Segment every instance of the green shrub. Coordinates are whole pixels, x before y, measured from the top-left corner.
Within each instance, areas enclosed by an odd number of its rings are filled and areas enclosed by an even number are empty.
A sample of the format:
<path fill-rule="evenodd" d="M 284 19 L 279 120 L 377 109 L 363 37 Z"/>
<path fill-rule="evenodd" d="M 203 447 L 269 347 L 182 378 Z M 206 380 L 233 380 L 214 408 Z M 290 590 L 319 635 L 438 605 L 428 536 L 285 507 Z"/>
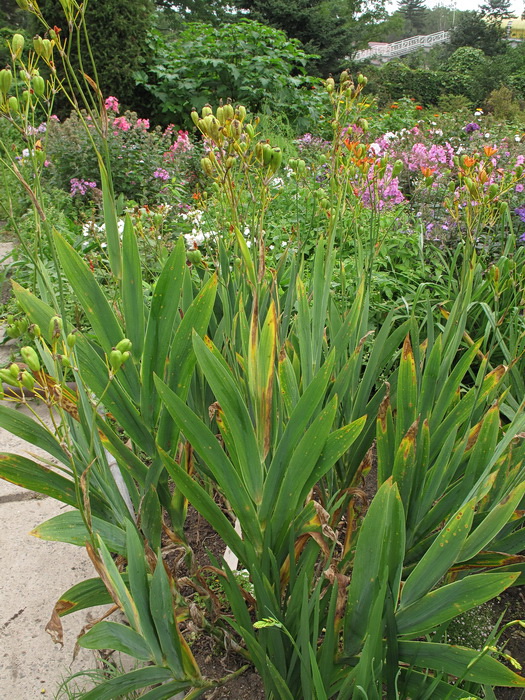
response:
<path fill-rule="evenodd" d="M 298 41 L 288 39 L 284 33 L 254 21 L 245 20 L 217 27 L 202 23 L 191 23 L 169 44 L 159 37 L 154 64 L 148 71 L 136 72 L 136 79 L 160 102 L 161 118 L 185 126 L 190 124 L 188 116 L 192 106 L 199 110 L 208 102 L 216 102 L 229 98 L 242 103 L 254 113 L 269 110 L 285 113 L 290 121 L 304 131 L 312 121 L 316 121 L 325 104 L 324 97 L 317 98 L 314 89 L 319 85 L 319 80 L 305 76 L 305 66 L 312 56 L 304 52 Z"/>

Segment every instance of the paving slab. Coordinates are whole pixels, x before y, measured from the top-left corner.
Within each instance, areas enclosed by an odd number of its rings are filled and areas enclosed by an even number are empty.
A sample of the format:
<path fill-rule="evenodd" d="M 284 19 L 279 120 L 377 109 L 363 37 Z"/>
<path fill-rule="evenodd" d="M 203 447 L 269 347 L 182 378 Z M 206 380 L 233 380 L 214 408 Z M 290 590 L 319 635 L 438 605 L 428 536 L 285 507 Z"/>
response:
<path fill-rule="evenodd" d="M 45 630 L 55 603 L 68 588 L 86 578 L 96 575 L 84 549 L 69 544 L 42 541 L 28 534 L 35 526 L 67 509 L 64 505 L 51 498 L 45 498 L 0 479 L 0 698 L 12 700 L 28 700 L 45 697 L 54 698 L 57 690 L 64 678 L 83 669 L 97 668 L 97 660 L 93 652 L 82 649 L 74 662 L 73 652 L 77 635 L 85 624 L 94 618 L 99 611 L 84 611 L 62 618 L 64 630 L 64 646 L 56 645 Z M 39 453 L 37 448 L 0 429 L 0 451 L 26 455 Z M 35 409 L 44 420 L 47 414 L 47 406 L 35 404 Z M 29 413 L 25 407 L 22 412 Z"/>

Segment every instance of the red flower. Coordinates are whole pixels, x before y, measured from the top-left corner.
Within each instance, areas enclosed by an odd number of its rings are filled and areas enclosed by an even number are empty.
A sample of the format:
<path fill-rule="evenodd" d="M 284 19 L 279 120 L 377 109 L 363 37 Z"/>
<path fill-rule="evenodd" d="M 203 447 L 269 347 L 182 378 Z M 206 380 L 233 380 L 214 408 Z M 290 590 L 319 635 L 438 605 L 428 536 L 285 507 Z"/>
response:
<path fill-rule="evenodd" d="M 424 109 L 423 106 L 418 105 L 414 108 L 417 110 L 422 110 Z"/>

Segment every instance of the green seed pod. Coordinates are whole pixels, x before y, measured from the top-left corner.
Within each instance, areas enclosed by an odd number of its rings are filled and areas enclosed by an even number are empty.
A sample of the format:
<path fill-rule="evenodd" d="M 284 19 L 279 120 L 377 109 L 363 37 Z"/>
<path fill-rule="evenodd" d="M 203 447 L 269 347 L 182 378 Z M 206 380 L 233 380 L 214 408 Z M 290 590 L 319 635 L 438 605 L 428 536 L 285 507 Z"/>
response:
<path fill-rule="evenodd" d="M 7 326 L 6 331 L 6 335 L 10 338 L 17 338 L 21 335 L 19 327 L 18 322 L 13 323 L 15 324 L 9 325 Z"/>
<path fill-rule="evenodd" d="M 219 128 L 221 125 L 218 119 L 211 115 L 209 122 L 209 133 L 213 140 L 218 143 L 220 139 L 220 133 Z"/>
<path fill-rule="evenodd" d="M 50 319 L 49 328 L 49 334 L 54 338 L 60 338 L 61 332 L 63 326 L 61 317 L 55 316 Z"/>
<path fill-rule="evenodd" d="M 18 384 L 18 380 L 10 374 L 9 370 L 5 369 L 0 369 L 0 382 L 5 383 L 12 386 L 17 386 Z"/>
<path fill-rule="evenodd" d="M 246 109 L 243 105 L 239 105 L 236 110 L 237 115 L 241 122 L 246 118 L 247 113 Z"/>
<path fill-rule="evenodd" d="M 272 155 L 270 163 L 270 167 L 272 168 L 273 172 L 276 172 L 279 168 L 282 162 L 283 153 L 279 147 L 274 147 L 272 150 Z"/>
<path fill-rule="evenodd" d="M 109 362 L 111 369 L 115 372 L 119 370 L 123 362 L 123 356 L 121 352 L 117 349 L 113 349 L 109 355 Z"/>
<path fill-rule="evenodd" d="M 16 0 L 18 6 L 23 10 L 27 11 L 29 8 L 29 4 L 27 0 Z"/>
<path fill-rule="evenodd" d="M 497 196 L 499 192 L 499 188 L 497 184 L 494 183 L 489 186 L 488 190 L 488 194 L 491 199 L 492 199 Z"/>
<path fill-rule="evenodd" d="M 19 111 L 19 104 L 17 99 L 15 96 L 11 96 L 7 101 L 7 103 L 8 109 L 10 113 L 18 113 Z"/>
<path fill-rule="evenodd" d="M 15 318 L 14 315 L 10 314 L 6 317 L 6 320 L 7 324 L 11 325 L 12 324 L 15 322 Z"/>
<path fill-rule="evenodd" d="M 32 375 L 28 372 L 27 371 L 23 371 L 21 375 L 20 380 L 23 386 L 29 390 L 31 391 L 34 389 L 35 381 Z"/>
<path fill-rule="evenodd" d="M 367 130 L 368 132 L 369 125 L 367 120 L 363 118 L 361 118 L 358 120 L 358 124 L 366 134 Z"/>
<path fill-rule="evenodd" d="M 359 74 L 357 80 L 358 84 L 361 85 L 366 86 L 368 79 L 367 77 L 361 74 Z"/>
<path fill-rule="evenodd" d="M 190 114 L 192 120 L 195 126 L 198 126 L 199 120 L 199 116 L 197 110 L 194 108 L 193 108 Z"/>
<path fill-rule="evenodd" d="M 116 349 L 123 353 L 130 351 L 132 347 L 132 342 L 128 338 L 124 338 L 116 345 Z"/>
<path fill-rule="evenodd" d="M 265 143 L 263 146 L 263 150 L 262 154 L 263 158 L 263 163 L 265 166 L 269 166 L 271 162 L 273 153 L 273 149 L 269 143 Z"/>
<path fill-rule="evenodd" d="M 223 113 L 226 121 L 232 121 L 235 115 L 233 107 L 229 101 L 227 104 L 223 106 Z"/>
<path fill-rule="evenodd" d="M 242 126 L 241 122 L 237 119 L 233 119 L 231 122 L 230 129 L 231 137 L 235 140 L 239 140 L 242 134 Z"/>
<path fill-rule="evenodd" d="M 32 337 L 40 338 L 42 334 L 41 335 L 41 330 L 39 326 L 36 324 L 32 324 L 29 328 L 30 335 L 34 336 Z"/>
<path fill-rule="evenodd" d="M 9 366 L 8 371 L 9 373 L 13 379 L 17 379 L 19 375 L 20 371 L 20 370 L 19 366 L 15 363 L 13 363 Z"/>
<path fill-rule="evenodd" d="M 25 42 L 23 35 L 19 34 L 14 34 L 12 39 L 11 46 L 12 54 L 16 59 L 20 56 L 23 50 Z"/>
<path fill-rule="evenodd" d="M 67 369 L 67 368 L 71 367 L 71 363 L 69 359 L 66 355 L 62 355 L 60 358 L 62 366 Z"/>
<path fill-rule="evenodd" d="M 31 371 L 36 372 L 40 371 L 41 367 L 40 363 L 39 358 L 36 352 L 31 346 L 26 346 L 20 349 L 21 355 L 24 361 L 27 365 Z"/>
<path fill-rule="evenodd" d="M 211 106 L 208 104 L 207 104 L 202 108 L 201 115 L 203 119 L 207 116 L 213 115 L 213 112 Z"/>
<path fill-rule="evenodd" d="M 326 80 L 325 85 L 328 93 L 330 94 L 334 91 L 335 87 L 335 82 L 333 78 L 334 77 L 330 77 Z"/>
<path fill-rule="evenodd" d="M 348 81 L 350 77 L 349 73 L 345 70 L 341 73 L 340 78 L 340 83 L 344 83 Z"/>
<path fill-rule="evenodd" d="M 43 52 L 43 41 L 41 36 L 38 35 L 33 38 L 33 46 L 35 53 L 39 56 L 41 56 Z"/>
<path fill-rule="evenodd" d="M 254 139 L 256 135 L 254 126 L 250 123 L 245 125 L 245 130 L 248 135 L 251 139 Z"/>
<path fill-rule="evenodd" d="M 297 169 L 299 174 L 303 176 L 307 174 L 307 168 L 305 160 L 301 159 L 299 159 L 297 163 Z"/>
<path fill-rule="evenodd" d="M 53 47 L 53 43 L 48 39 L 43 39 L 42 42 L 42 56 L 46 61 L 50 61 L 52 56 Z"/>
<path fill-rule="evenodd" d="M 193 264 L 198 264 L 201 262 L 202 258 L 202 254 L 200 250 L 194 249 L 192 249 L 187 251 L 187 261 Z"/>
<path fill-rule="evenodd" d="M 12 73 L 10 69 L 4 69 L 0 71 L 0 93 L 5 97 L 9 91 L 12 83 Z"/>
<path fill-rule="evenodd" d="M 66 339 L 66 343 L 69 348 L 73 348 L 75 346 L 77 338 L 75 333 L 73 332 L 68 334 Z"/>
<path fill-rule="evenodd" d="M 131 353 L 128 351 L 126 351 L 122 353 L 122 362 L 124 363 L 131 357 Z"/>
<path fill-rule="evenodd" d="M 226 169 L 231 169 L 235 164 L 235 158 L 231 156 L 226 159 L 225 164 Z"/>
<path fill-rule="evenodd" d="M 30 92 L 29 90 L 25 90 L 21 93 L 21 97 L 22 103 L 24 106 L 28 104 L 30 101 Z"/>
<path fill-rule="evenodd" d="M 219 122 L 222 126 L 224 125 L 226 120 L 224 114 L 224 108 L 221 106 L 219 106 L 216 111 L 216 117 Z"/>
<path fill-rule="evenodd" d="M 201 159 L 201 165 L 203 169 L 203 170 L 208 176 L 213 177 L 214 171 L 213 165 L 211 160 L 207 157 Z"/>
<path fill-rule="evenodd" d="M 32 81 L 32 87 L 35 94 L 39 97 L 43 97 L 45 93 L 45 81 L 40 75 L 35 75 Z"/>
<path fill-rule="evenodd" d="M 403 168 L 403 162 L 399 159 L 395 161 L 392 172 L 392 177 L 396 177 L 402 172 Z"/>

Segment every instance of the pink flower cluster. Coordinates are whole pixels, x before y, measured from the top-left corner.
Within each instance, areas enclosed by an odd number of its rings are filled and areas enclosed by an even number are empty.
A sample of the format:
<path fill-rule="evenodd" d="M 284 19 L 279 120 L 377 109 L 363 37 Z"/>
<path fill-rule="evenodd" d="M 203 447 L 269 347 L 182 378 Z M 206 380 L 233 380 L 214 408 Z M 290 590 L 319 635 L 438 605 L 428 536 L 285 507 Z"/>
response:
<path fill-rule="evenodd" d="M 117 129 L 124 131 L 129 131 L 132 127 L 131 123 L 127 120 L 125 116 L 115 118 L 113 122 L 113 126 Z M 114 133 L 115 135 L 119 132 L 115 131 Z"/>
<path fill-rule="evenodd" d="M 88 181 L 81 179 L 75 178 L 70 179 L 70 193 L 72 197 L 76 195 L 85 195 L 89 190 L 97 187 L 97 183 L 93 181 Z"/>
<path fill-rule="evenodd" d="M 106 110 L 111 111 L 112 111 L 117 114 L 118 114 L 119 110 L 119 103 L 117 98 L 113 96 L 109 96 L 105 101 L 105 106 Z"/>
<path fill-rule="evenodd" d="M 169 173 L 166 169 L 162 168 L 158 168 L 154 171 L 153 176 L 154 178 L 166 181 L 169 179 L 170 175 Z"/>
<path fill-rule="evenodd" d="M 193 149 L 193 145 L 190 140 L 188 131 L 179 130 L 178 132 L 177 139 L 171 146 L 169 150 L 164 155 L 165 160 L 174 160 L 176 154 L 185 153 L 190 151 Z M 172 130 L 168 127 L 165 132 L 165 134 L 170 134 Z"/>
<path fill-rule="evenodd" d="M 374 167 L 370 168 L 367 175 L 367 184 L 363 187 L 361 187 L 360 196 L 363 203 L 367 208 L 378 210 L 389 209 L 404 202 L 405 198 L 399 187 L 399 182 L 398 177 L 392 177 L 393 165 L 388 165 L 382 178 L 378 178 L 374 173 Z"/>
<path fill-rule="evenodd" d="M 410 171 L 419 171 L 423 168 L 437 168 L 442 165 L 448 168 L 452 168 L 454 164 L 454 148 L 447 142 L 443 145 L 432 144 L 429 149 L 425 143 L 418 143 L 414 144 L 410 152 L 402 153 L 401 158 Z"/>

